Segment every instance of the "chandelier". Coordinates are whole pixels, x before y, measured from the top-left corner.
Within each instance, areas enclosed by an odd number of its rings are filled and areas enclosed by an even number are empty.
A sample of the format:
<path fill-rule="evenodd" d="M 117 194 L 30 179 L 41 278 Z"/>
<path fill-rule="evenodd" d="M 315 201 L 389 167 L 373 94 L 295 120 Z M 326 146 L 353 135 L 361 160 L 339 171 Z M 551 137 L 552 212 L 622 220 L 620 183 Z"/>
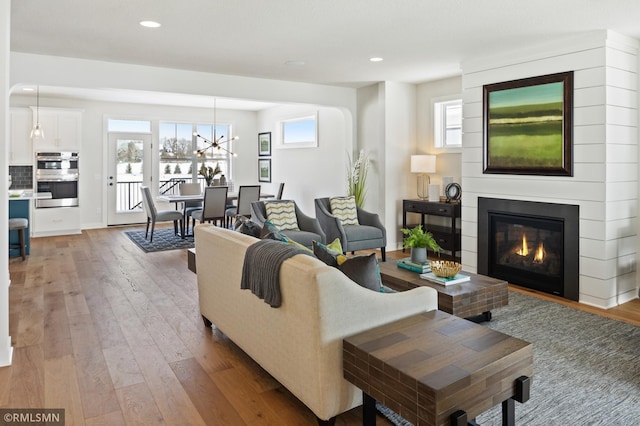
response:
<path fill-rule="evenodd" d="M 193 135 L 203 140 L 206 144 L 206 146 L 193 152 L 198 157 L 204 157 L 207 150 L 211 148 L 212 149 L 216 149 L 224 151 L 233 156 L 237 156 L 237 154 L 233 152 L 229 149 L 221 145 L 239 139 L 239 137 L 235 136 L 228 140 L 223 140 L 225 136 L 223 135 L 218 137 L 216 134 L 216 98 L 214 98 L 213 126 L 213 141 L 201 135 L 198 132 L 194 132 Z"/>

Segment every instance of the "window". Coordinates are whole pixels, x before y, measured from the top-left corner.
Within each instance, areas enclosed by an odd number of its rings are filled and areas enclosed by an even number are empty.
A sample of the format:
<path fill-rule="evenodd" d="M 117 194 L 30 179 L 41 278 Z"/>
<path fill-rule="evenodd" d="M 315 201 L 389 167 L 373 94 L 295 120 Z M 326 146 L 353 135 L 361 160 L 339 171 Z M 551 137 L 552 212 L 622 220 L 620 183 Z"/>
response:
<path fill-rule="evenodd" d="M 446 101 L 434 102 L 434 143 L 436 148 L 460 148 L 462 143 L 462 103 L 461 99 L 455 99 Z"/>
<path fill-rule="evenodd" d="M 107 126 L 109 132 L 139 133 L 151 133 L 151 122 L 147 120 L 128 120 L 108 119 Z"/>
<path fill-rule="evenodd" d="M 209 124 L 177 123 L 161 122 L 159 129 L 159 179 L 161 184 L 174 181 L 178 179 L 190 180 L 194 177 L 203 180 L 204 178 L 197 173 L 202 166 L 216 168 L 216 164 L 227 178 L 231 177 L 230 162 L 230 155 L 226 150 L 210 148 L 205 150 L 203 157 L 197 157 L 193 152 L 199 149 L 203 149 L 209 146 L 205 141 L 192 134 L 196 132 L 209 140 L 214 141 L 213 125 Z M 228 141 L 232 126 L 217 124 L 215 137 L 224 136 L 221 141 Z M 232 150 L 228 143 L 222 142 L 223 147 Z"/>
<path fill-rule="evenodd" d="M 318 146 L 317 139 L 317 114 L 285 120 L 280 122 L 280 129 L 281 137 L 279 146 L 283 148 L 293 148 L 316 147 Z"/>

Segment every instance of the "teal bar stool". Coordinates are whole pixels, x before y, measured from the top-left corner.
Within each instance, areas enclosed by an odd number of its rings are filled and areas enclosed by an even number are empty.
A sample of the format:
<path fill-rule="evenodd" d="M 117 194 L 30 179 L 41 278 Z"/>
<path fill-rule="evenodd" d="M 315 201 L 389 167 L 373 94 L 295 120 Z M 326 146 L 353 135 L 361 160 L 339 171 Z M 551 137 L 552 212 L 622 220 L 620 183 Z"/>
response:
<path fill-rule="evenodd" d="M 19 241 L 20 254 L 23 260 L 27 259 L 26 258 L 26 252 L 25 231 L 28 226 L 28 220 L 25 218 L 10 218 L 9 221 L 9 231 L 18 231 Z"/>

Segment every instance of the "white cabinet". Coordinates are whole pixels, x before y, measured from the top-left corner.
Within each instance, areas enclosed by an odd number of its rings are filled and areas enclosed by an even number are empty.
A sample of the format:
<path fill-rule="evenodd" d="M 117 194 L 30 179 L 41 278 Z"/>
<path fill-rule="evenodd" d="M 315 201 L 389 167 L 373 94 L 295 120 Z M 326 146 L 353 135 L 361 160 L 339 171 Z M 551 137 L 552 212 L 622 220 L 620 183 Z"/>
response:
<path fill-rule="evenodd" d="M 32 116 L 31 111 L 27 108 L 10 108 L 10 120 L 9 124 L 10 128 L 9 157 L 9 165 L 25 165 L 32 166 L 34 161 L 32 143 L 30 136 L 32 125 Z"/>
<path fill-rule="evenodd" d="M 74 234 L 81 233 L 80 223 L 81 219 L 80 211 L 79 207 L 60 207 L 58 208 L 34 208 L 32 215 L 33 220 L 32 229 L 32 236 L 35 237 Z"/>
<path fill-rule="evenodd" d="M 33 112 L 33 124 L 35 125 L 38 120 L 44 135 L 44 139 L 34 141 L 33 146 L 34 151 L 79 151 L 81 144 L 81 129 L 82 111 L 78 110 L 54 108 L 39 108 L 38 112 L 35 107 L 31 107 Z"/>

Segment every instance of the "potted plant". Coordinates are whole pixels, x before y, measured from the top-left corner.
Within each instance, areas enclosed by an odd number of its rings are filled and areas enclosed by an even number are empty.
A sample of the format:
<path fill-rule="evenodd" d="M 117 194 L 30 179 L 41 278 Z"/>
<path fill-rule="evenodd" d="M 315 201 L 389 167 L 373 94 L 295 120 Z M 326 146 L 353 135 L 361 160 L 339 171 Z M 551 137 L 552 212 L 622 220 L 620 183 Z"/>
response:
<path fill-rule="evenodd" d="M 440 253 L 441 248 L 433 237 L 433 236 L 430 232 L 426 232 L 422 229 L 422 225 L 419 225 L 411 229 L 405 227 L 401 230 L 405 237 L 403 241 L 403 248 L 411 248 L 411 261 L 417 263 L 423 263 L 427 261 L 427 253 L 426 255 L 427 248 L 437 253 Z"/>
<path fill-rule="evenodd" d="M 203 176 L 205 178 L 206 184 L 207 186 L 211 186 L 214 179 L 218 174 L 221 174 L 221 170 L 217 162 L 216 165 L 215 169 L 211 167 L 206 167 L 204 162 L 199 170 L 199 174 Z"/>

